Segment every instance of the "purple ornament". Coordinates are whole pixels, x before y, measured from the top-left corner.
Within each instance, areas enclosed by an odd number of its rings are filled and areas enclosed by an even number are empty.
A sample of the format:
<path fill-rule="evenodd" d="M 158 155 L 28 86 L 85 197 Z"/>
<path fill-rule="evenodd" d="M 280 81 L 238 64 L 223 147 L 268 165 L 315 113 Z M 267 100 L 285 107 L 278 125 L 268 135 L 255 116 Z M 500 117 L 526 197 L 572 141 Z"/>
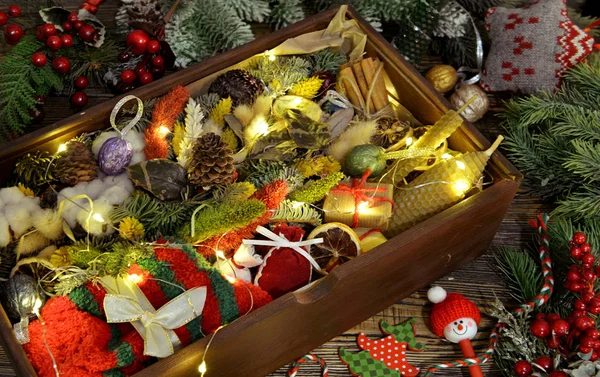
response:
<path fill-rule="evenodd" d="M 108 175 L 117 175 L 125 171 L 125 167 L 129 165 L 133 156 L 133 147 L 129 142 L 119 137 L 114 137 L 106 140 L 103 144 L 98 155 L 98 162 L 101 171 Z"/>

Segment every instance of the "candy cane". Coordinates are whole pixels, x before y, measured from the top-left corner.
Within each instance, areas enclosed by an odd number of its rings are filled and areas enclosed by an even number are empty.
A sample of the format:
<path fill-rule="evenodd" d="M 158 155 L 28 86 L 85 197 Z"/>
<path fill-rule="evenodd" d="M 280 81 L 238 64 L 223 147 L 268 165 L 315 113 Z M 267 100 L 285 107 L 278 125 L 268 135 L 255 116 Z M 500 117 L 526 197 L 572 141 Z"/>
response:
<path fill-rule="evenodd" d="M 314 354 L 310 353 L 299 359 L 295 362 L 291 364 L 290 368 L 288 370 L 288 377 L 296 377 L 300 367 L 303 363 L 310 362 L 318 362 L 321 367 L 321 377 L 328 377 L 329 373 L 327 364 L 324 359 Z"/>
<path fill-rule="evenodd" d="M 539 294 L 530 301 L 522 304 L 511 313 L 514 315 L 519 315 L 523 313 L 527 310 L 536 308 L 548 301 L 554 289 L 554 281 L 552 271 L 552 264 L 549 253 L 549 237 L 547 233 L 547 225 L 549 218 L 549 214 L 537 214 L 538 221 L 532 219 L 531 225 L 537 228 L 540 235 L 539 240 L 539 257 L 544 278 L 544 284 Z M 424 377 L 431 377 L 434 372 L 444 369 L 455 367 L 466 367 L 483 364 L 491 359 L 498 341 L 499 333 L 505 325 L 498 322 L 492 331 L 490 336 L 487 350 L 479 357 L 462 359 L 435 365 L 427 369 Z"/>

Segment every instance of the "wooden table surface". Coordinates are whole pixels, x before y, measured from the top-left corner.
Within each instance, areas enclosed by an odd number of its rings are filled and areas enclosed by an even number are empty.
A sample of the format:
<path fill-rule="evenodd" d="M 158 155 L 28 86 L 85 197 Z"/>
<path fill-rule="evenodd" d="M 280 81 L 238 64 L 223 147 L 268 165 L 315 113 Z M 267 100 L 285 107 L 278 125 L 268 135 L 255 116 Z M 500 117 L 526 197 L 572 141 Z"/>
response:
<path fill-rule="evenodd" d="M 506 245 L 521 246 L 533 239 L 534 230 L 527 225 L 527 221 L 540 212 L 551 210 L 551 206 L 521 190 L 514 201 L 494 240 L 492 247 L 486 254 L 436 282 L 447 290 L 461 293 L 478 304 L 484 313 L 496 296 L 503 301 L 509 300 L 508 290 L 504 287 L 501 277 L 495 270 L 490 252 L 495 247 Z M 374 340 L 382 337 L 378 327 L 380 320 L 385 319 L 390 323 L 396 324 L 411 318 L 416 318 L 417 334 L 418 340 L 426 345 L 426 350 L 420 353 L 408 352 L 408 359 L 410 363 L 423 369 L 436 363 L 452 360 L 461 356 L 459 347 L 437 337 L 428 329 L 428 318 L 431 306 L 426 297 L 426 290 L 421 290 L 348 331 L 334 338 L 313 351 L 328 362 L 330 377 L 350 376 L 348 370 L 337 357 L 338 347 L 343 346 L 351 352 L 359 351 L 356 345 L 356 334 L 363 333 Z M 496 115 L 502 108 L 502 101 L 492 96 L 490 111 L 485 118 L 476 124 L 480 130 L 490 141 L 502 131 Z M 73 114 L 67 97 L 50 97 L 45 105 L 46 117 L 44 124 L 49 124 Z M 484 314 L 480 326 L 480 331 L 472 343 L 477 353 L 486 349 L 490 330 L 494 323 L 493 319 Z M 97 15 L 106 25 L 109 30 L 114 30 L 115 26 L 114 21 L 118 0 L 107 0 L 101 6 Z M 100 89 L 91 88 L 86 91 L 90 97 L 88 107 L 99 103 L 113 96 Z M 16 376 L 4 351 L 0 346 L 0 376 Z M 299 371 L 298 376 L 321 376 L 319 367 L 315 364 L 307 364 Z M 435 374 L 441 376 L 451 376 L 468 375 L 467 369 L 451 369 Z M 500 375 L 491 362 L 483 366 L 484 373 L 488 376 Z M 80 3 L 80 0 L 62 0 L 64 7 L 75 10 Z M 421 67 L 424 71 L 438 60 L 432 58 L 424 60 Z M 269 376 L 287 376 L 287 368 L 282 368 Z M 8 3 L 19 3 L 19 1 L 0 0 L 0 9 L 5 9 Z M 4 44 L 0 42 L 0 55 L 7 50 Z"/>

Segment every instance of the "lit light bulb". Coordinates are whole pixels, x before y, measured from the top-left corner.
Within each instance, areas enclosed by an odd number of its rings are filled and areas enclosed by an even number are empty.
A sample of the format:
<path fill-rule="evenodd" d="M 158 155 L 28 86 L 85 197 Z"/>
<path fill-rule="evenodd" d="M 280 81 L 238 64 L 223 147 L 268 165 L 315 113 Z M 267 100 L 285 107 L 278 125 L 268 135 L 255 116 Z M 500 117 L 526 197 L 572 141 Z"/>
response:
<path fill-rule="evenodd" d="M 199 365 L 198 370 L 201 374 L 202 376 L 207 372 L 207 368 L 206 363 L 205 361 L 201 361 L 203 362 Z"/>
<path fill-rule="evenodd" d="M 471 187 L 468 181 L 464 180 L 465 179 L 460 179 L 453 184 L 453 187 L 456 194 L 461 196 L 467 192 L 470 188 Z"/>
<path fill-rule="evenodd" d="M 67 145 L 65 144 L 60 144 L 57 150 L 57 153 L 61 153 L 67 150 Z"/>
<path fill-rule="evenodd" d="M 452 158 L 452 155 L 448 153 L 444 153 L 441 157 L 442 159 L 447 160 Z"/>
<path fill-rule="evenodd" d="M 412 137 L 408 137 L 406 140 L 406 145 L 409 146 L 413 143 L 413 139 Z"/>
<path fill-rule="evenodd" d="M 269 125 L 266 120 L 263 116 L 258 116 L 252 123 L 252 129 L 254 132 L 255 136 L 260 136 L 265 135 L 269 133 Z"/>
<path fill-rule="evenodd" d="M 137 274 L 131 274 L 127 276 L 127 279 L 132 283 L 136 283 L 134 284 L 141 283 L 143 280 L 143 276 L 141 276 Z"/>
<path fill-rule="evenodd" d="M 164 126 L 160 126 L 158 129 L 159 134 L 162 136 L 166 136 L 170 131 L 168 127 Z"/>
<path fill-rule="evenodd" d="M 466 169 L 466 166 L 464 162 L 458 160 L 457 162 L 456 160 L 456 163 L 459 169 L 464 170 Z"/>
<path fill-rule="evenodd" d="M 39 309 L 41 308 L 42 304 L 42 300 L 38 298 L 38 300 L 37 298 L 34 304 L 33 311 L 34 315 L 35 314 L 39 317 L 40 314 Z"/>
<path fill-rule="evenodd" d="M 301 105 L 303 101 L 303 97 L 295 97 L 291 102 L 291 106 L 295 108 L 296 108 Z"/>
<path fill-rule="evenodd" d="M 267 54 L 268 56 L 269 61 L 274 61 L 276 60 L 276 56 L 271 52 L 270 52 Z"/>
<path fill-rule="evenodd" d="M 104 223 L 105 221 L 101 214 L 97 213 L 95 213 L 92 215 L 92 219 L 101 223 Z"/>
<path fill-rule="evenodd" d="M 358 204 L 357 209 L 358 213 L 363 213 L 363 214 L 367 212 L 369 208 L 369 202 L 365 201 L 362 202 Z"/>
<path fill-rule="evenodd" d="M 225 255 L 222 250 L 217 250 L 215 253 L 217 257 L 217 258 L 225 260 L 226 259 Z"/>

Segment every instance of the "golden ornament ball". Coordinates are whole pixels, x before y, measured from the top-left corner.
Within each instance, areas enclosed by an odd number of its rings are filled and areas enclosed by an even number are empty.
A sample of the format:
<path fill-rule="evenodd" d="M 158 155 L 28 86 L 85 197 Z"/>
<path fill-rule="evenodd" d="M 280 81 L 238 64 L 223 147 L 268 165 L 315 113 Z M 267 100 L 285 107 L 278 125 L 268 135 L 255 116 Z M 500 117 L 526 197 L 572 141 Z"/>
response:
<path fill-rule="evenodd" d="M 458 81 L 458 75 L 456 70 L 452 66 L 446 65 L 438 65 L 430 69 L 426 74 L 426 79 L 433 85 L 435 89 L 441 93 L 446 93 L 453 89 Z"/>
<path fill-rule="evenodd" d="M 461 107 L 474 96 L 477 95 L 477 98 L 460 114 L 466 119 L 471 122 L 475 122 L 483 117 L 489 109 L 489 99 L 486 93 L 477 85 L 467 85 L 459 87 L 450 98 L 450 102 L 457 108 Z"/>

